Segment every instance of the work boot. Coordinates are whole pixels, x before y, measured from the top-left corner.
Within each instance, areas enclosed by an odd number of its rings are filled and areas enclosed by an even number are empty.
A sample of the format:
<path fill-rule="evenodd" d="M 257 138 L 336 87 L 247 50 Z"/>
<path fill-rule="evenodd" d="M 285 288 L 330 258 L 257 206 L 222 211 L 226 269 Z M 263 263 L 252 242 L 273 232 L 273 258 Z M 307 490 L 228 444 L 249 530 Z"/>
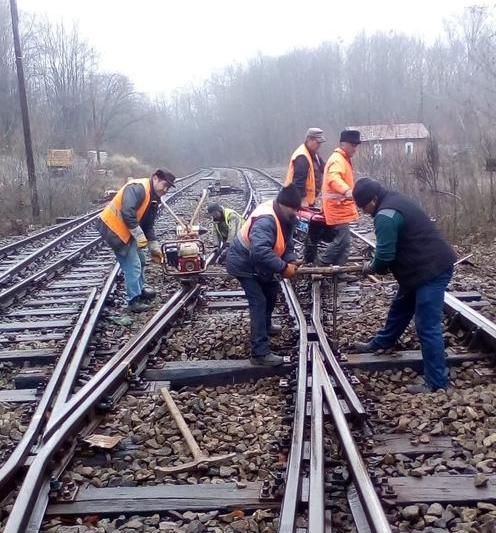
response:
<path fill-rule="evenodd" d="M 449 391 L 448 387 L 441 387 L 436 389 L 429 385 L 424 383 L 409 385 L 406 387 L 407 391 L 411 394 L 428 393 L 438 392 L 439 391 L 444 392 L 448 391 L 449 396 Z"/>
<path fill-rule="evenodd" d="M 272 353 L 262 356 L 254 357 L 253 355 L 250 359 L 250 363 L 255 366 L 266 366 L 271 367 L 280 366 L 283 362 L 283 358 Z"/>
<path fill-rule="evenodd" d="M 156 292 L 155 290 L 144 287 L 142 290 L 141 295 L 141 299 L 146 301 L 150 300 L 150 301 L 154 299 L 156 296 Z"/>
<path fill-rule="evenodd" d="M 135 313 L 139 313 L 150 310 L 151 309 L 150 305 L 147 304 L 142 301 L 141 300 L 140 296 L 137 296 L 130 301 L 128 305 L 128 310 Z"/>
<path fill-rule="evenodd" d="M 272 324 L 270 328 L 269 335 L 270 337 L 278 336 L 281 334 L 282 330 L 282 326 L 277 324 Z"/>
<path fill-rule="evenodd" d="M 377 349 L 372 346 L 371 342 L 356 342 L 346 351 L 349 353 L 374 353 Z"/>

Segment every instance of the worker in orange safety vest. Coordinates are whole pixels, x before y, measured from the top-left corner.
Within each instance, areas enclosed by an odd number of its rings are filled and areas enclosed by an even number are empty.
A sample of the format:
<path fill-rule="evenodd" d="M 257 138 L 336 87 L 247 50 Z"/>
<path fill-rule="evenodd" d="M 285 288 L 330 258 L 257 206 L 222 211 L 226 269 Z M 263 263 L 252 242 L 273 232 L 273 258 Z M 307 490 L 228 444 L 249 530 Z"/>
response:
<path fill-rule="evenodd" d="M 159 243 L 155 235 L 153 227 L 160 199 L 170 187 L 174 186 L 175 177 L 169 170 L 158 170 L 149 178 L 144 178 L 130 181 L 120 189 L 114 197 L 103 210 L 96 222 L 97 229 L 105 241 L 113 250 L 124 274 L 126 286 L 128 309 L 133 312 L 141 312 L 150 309 L 148 302 L 155 297 L 155 291 L 145 287 L 144 273 L 145 259 L 143 249 L 148 246 L 153 262 L 162 263 L 162 254 Z"/>
<path fill-rule="evenodd" d="M 359 130 L 343 130 L 340 135 L 340 143 L 330 156 L 325 166 L 322 187 L 322 204 L 326 225 L 322 227 L 309 236 L 306 248 L 305 261 L 312 262 L 315 258 L 319 240 L 330 242 L 317 264 L 324 266 L 333 265 L 343 266 L 346 262 L 349 254 L 351 239 L 349 224 L 358 219 L 358 211 L 352 195 L 354 184 L 353 166 L 351 161 L 361 142 Z"/>
<path fill-rule="evenodd" d="M 291 156 L 286 177 L 285 186 L 293 182 L 302 198 L 302 207 L 308 207 L 314 205 L 320 192 L 324 167 L 324 162 L 318 153 L 321 146 L 326 140 L 322 130 L 319 128 L 308 128 L 306 135 L 305 142 L 296 149 Z"/>

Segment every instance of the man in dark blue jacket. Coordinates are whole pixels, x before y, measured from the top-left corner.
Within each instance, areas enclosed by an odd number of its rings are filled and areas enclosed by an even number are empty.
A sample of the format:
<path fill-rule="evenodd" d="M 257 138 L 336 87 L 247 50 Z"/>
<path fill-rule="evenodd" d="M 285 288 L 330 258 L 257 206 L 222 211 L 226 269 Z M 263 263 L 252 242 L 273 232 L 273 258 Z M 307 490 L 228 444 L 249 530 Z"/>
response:
<path fill-rule="evenodd" d="M 296 213 L 301 204 L 301 197 L 295 185 L 291 184 L 280 191 L 276 199 L 264 203 L 256 208 L 241 228 L 228 252 L 226 266 L 228 272 L 239 280 L 248 299 L 251 325 L 251 362 L 256 365 L 275 366 L 282 364 L 283 358 L 270 352 L 269 337 L 280 332 L 280 328 L 272 325 L 271 320 L 279 289 L 280 276 L 290 278 L 296 273 L 297 267 L 292 235 L 296 219 Z"/>
<path fill-rule="evenodd" d="M 425 384 L 408 386 L 407 390 L 412 393 L 433 391 L 447 388 L 448 383 L 442 327 L 442 317 L 445 291 L 452 276 L 456 254 L 427 215 L 414 201 L 403 194 L 385 189 L 380 183 L 369 178 L 364 178 L 356 182 L 353 194 L 356 204 L 365 212 L 374 217 L 376 248 L 374 259 L 364 267 L 364 274 L 392 272 L 400 287 L 391 306 L 384 328 L 377 332 L 374 338 L 368 343 L 356 343 L 355 350 L 362 352 L 374 352 L 393 348 L 413 317 L 422 350 Z"/>

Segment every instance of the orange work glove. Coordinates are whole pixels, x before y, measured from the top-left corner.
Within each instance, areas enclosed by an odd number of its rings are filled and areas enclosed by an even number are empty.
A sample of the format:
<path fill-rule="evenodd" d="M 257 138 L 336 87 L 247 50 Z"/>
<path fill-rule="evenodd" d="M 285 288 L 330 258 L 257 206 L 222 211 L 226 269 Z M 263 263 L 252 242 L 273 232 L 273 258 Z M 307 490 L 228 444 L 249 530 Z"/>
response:
<path fill-rule="evenodd" d="M 285 278 L 289 279 L 295 276 L 297 271 L 299 267 L 299 265 L 291 263 L 288 263 L 286 267 L 282 273 L 282 277 Z"/>

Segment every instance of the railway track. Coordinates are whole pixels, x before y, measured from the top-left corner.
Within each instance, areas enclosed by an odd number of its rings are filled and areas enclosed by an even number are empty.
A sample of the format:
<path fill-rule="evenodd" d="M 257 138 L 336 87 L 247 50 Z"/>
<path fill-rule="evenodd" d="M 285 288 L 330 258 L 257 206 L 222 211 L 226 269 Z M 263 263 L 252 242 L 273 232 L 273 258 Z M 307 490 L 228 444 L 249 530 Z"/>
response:
<path fill-rule="evenodd" d="M 26 473 L 18 491 L 5 496 L 9 513 L 4 532 L 58 531 L 84 520 L 82 527 L 132 531 L 266 531 L 297 532 L 425 530 L 445 525 L 448 531 L 471 522 L 470 528 L 489 524 L 496 492 L 492 487 L 492 408 L 496 406 L 496 395 L 488 383 L 492 374 L 482 349 L 493 349 L 493 324 L 456 296 L 447 294 L 447 322 L 451 343 L 448 361 L 463 368 L 452 368 L 455 393 L 430 395 L 431 400 L 402 393 L 401 386 L 416 379 L 420 358 L 413 336 L 407 339 L 408 348 L 392 356 L 348 355 L 345 350 L 359 332 L 373 334 L 374 301 L 385 307 L 392 285 L 361 280 L 347 285 L 305 280 L 282 284 L 284 299 L 275 312 L 285 327 L 274 348 L 288 359 L 277 369 L 250 366 L 247 360 L 249 322 L 245 300 L 236 281 L 227 277 L 210 254 L 211 267 L 200 283 L 180 286 L 176 281 L 162 283 L 161 298 L 167 302 L 150 318 L 138 319 L 129 329 L 136 332 L 128 341 L 121 326 L 116 335 L 109 323 L 108 301 L 118 272 L 103 255 L 87 268 L 109 263 L 103 285 L 88 286 L 80 299 L 74 327 L 58 338 L 66 348 L 53 361 L 51 376 L 32 419 L 39 425 L 31 441 L 8 451 L 0 473 L 0 486 L 4 491 L 20 468 Z M 256 203 L 276 196 L 280 184 L 270 176 L 254 168 L 214 169 L 191 176 L 169 199 L 177 213 L 189 213 L 202 188 L 214 178 L 238 189 L 213 199 L 248 213 Z M 195 457 L 164 404 L 165 389 L 182 414 L 202 454 L 224 456 L 219 464 L 189 468 Z M 357 228 L 354 261 L 365 255 L 374 242 Z M 175 230 L 165 216 L 157 226 L 164 238 Z M 95 279 L 94 271 L 75 271 L 78 284 Z M 427 417 L 423 402 L 436 414 L 425 423 L 411 414 Z M 473 389 L 467 399 L 456 396 L 468 382 Z M 466 415 L 473 425 L 467 429 L 461 421 Z M 108 336 L 115 338 L 99 346 Z"/>

